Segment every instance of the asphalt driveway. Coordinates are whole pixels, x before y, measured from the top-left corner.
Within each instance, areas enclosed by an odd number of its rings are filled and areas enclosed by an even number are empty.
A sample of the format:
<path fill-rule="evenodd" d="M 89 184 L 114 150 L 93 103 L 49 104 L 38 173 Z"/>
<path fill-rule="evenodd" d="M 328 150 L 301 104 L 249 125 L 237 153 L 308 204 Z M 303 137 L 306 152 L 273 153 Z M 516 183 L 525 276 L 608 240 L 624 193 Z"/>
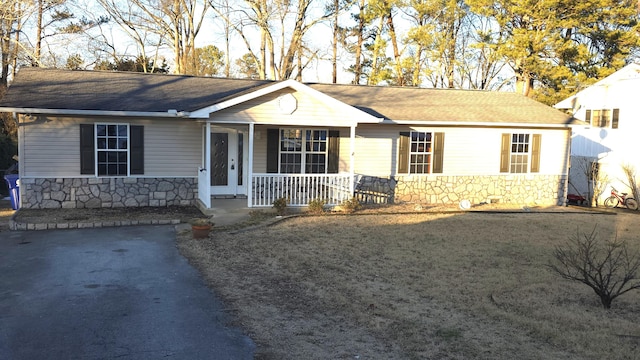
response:
<path fill-rule="evenodd" d="M 178 252 L 175 246 L 175 234 L 172 226 L 129 227 L 75 230 L 0 232 L 0 359 L 252 359 L 255 347 L 253 342 L 238 330 L 228 326 L 230 318 L 220 303 L 205 285 L 199 274 Z"/>

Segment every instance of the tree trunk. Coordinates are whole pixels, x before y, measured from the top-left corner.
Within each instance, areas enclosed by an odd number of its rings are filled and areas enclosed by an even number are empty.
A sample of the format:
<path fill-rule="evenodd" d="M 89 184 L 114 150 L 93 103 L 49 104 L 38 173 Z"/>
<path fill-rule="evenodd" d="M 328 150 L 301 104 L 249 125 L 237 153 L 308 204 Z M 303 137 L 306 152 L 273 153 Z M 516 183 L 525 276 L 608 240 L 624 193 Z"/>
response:
<path fill-rule="evenodd" d="M 362 49 L 364 42 L 364 26 L 365 22 L 363 14 L 364 9 L 365 5 L 365 0 L 360 0 L 359 7 L 358 22 L 357 39 L 357 43 L 355 56 L 354 73 L 354 77 L 353 84 L 359 84 L 362 73 L 361 56 L 362 58 Z"/>
<path fill-rule="evenodd" d="M 42 36 L 43 28 L 43 15 L 44 9 L 43 0 L 38 0 L 37 5 L 38 6 L 37 13 L 36 41 L 34 52 L 34 58 L 31 65 L 35 67 L 39 66 L 40 62 L 41 54 Z"/>
<path fill-rule="evenodd" d="M 400 57 L 400 53 L 397 40 L 391 9 L 390 8 L 388 14 L 386 15 L 387 19 L 387 24 L 389 31 L 389 35 L 391 39 L 394 57 L 394 64 L 396 75 L 396 81 L 398 86 L 404 86 L 404 79 L 402 66 Z"/>
<path fill-rule="evenodd" d="M 339 0 L 334 0 L 333 4 L 334 8 L 333 29 L 332 55 L 331 63 L 332 65 L 332 83 L 337 83 L 337 61 L 338 39 L 338 33 L 339 29 L 338 22 L 338 18 L 339 10 L 338 12 L 339 4 Z"/>

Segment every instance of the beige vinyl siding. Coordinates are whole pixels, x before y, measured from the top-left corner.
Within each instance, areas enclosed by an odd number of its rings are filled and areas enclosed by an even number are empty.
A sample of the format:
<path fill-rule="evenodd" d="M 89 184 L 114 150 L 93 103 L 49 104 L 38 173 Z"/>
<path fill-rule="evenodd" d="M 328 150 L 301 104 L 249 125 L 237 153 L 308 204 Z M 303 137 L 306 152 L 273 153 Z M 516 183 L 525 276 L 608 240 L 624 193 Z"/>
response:
<path fill-rule="evenodd" d="M 211 118 L 217 123 L 271 123 L 276 122 L 283 125 L 299 126 L 325 124 L 328 126 L 336 126 L 347 121 L 351 121 L 350 116 L 353 116 L 348 107 L 332 107 L 302 92 L 293 92 L 289 89 L 285 89 L 280 91 L 247 101 L 229 108 L 211 114 Z M 289 114 L 283 113 L 280 109 L 278 103 L 278 96 L 291 92 L 297 98 L 297 108 L 293 113 Z M 354 108 L 352 112 L 357 112 Z"/>
<path fill-rule="evenodd" d="M 444 132 L 445 136 L 444 144 L 443 175 L 495 175 L 500 174 L 500 149 L 502 133 L 518 133 L 541 134 L 542 138 L 539 174 L 562 174 L 565 168 L 568 149 L 570 129 L 515 129 L 493 128 L 437 127 L 417 127 L 386 125 L 359 125 L 356 132 L 356 173 L 375 176 L 387 176 L 396 174 L 397 168 L 399 133 L 403 131 L 421 131 Z"/>
<path fill-rule="evenodd" d="M 267 131 L 268 127 L 264 126 L 256 126 L 254 129 L 255 136 L 254 137 L 254 145 L 253 172 L 262 174 L 266 173 L 267 151 Z"/>
<path fill-rule="evenodd" d="M 28 131 L 22 131 L 24 145 L 21 149 L 21 163 L 23 175 L 33 177 L 75 177 L 80 176 L 79 132 L 79 124 L 100 123 L 124 123 L 144 126 L 145 148 L 145 172 L 143 176 L 170 177 L 197 176 L 197 169 L 200 164 L 201 148 L 201 125 L 189 120 L 145 120 L 126 118 L 71 118 L 49 117 L 45 119 L 43 115 L 41 120 L 33 121 L 21 119 L 21 127 L 29 127 Z"/>
<path fill-rule="evenodd" d="M 360 125 L 356 128 L 355 163 L 355 173 L 376 176 L 387 176 L 395 174 L 396 168 L 398 140 L 400 131 L 407 131 L 405 127 L 390 126 L 384 125 Z"/>
<path fill-rule="evenodd" d="M 197 176 L 197 169 L 201 165 L 202 143 L 202 125 L 189 120 L 160 120 L 151 122 L 144 122 L 145 128 L 145 176 L 182 177 Z"/>
<path fill-rule="evenodd" d="M 20 121 L 22 140 L 22 146 L 20 155 L 21 175 L 28 176 L 55 176 L 59 177 L 79 175 L 80 168 L 79 139 L 79 123 L 69 119 L 49 118 L 39 115 L 34 119 L 20 115 Z"/>

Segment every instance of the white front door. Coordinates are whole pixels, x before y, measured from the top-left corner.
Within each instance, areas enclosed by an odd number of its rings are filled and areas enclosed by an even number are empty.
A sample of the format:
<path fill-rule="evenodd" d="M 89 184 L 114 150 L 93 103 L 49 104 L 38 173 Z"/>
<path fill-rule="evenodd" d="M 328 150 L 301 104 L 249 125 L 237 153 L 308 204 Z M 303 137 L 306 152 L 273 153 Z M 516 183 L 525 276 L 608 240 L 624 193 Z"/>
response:
<path fill-rule="evenodd" d="M 245 158 L 247 153 L 246 149 L 245 133 L 234 129 L 213 129 L 211 135 L 211 164 L 210 168 L 211 186 L 211 195 L 246 195 L 246 173 L 244 170 Z"/>

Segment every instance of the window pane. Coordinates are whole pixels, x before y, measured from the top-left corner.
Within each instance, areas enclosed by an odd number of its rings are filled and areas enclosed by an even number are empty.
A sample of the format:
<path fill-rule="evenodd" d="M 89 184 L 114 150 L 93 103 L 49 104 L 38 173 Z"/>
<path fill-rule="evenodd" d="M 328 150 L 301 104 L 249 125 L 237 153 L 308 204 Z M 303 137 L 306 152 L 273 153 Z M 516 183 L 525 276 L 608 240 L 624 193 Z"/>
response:
<path fill-rule="evenodd" d="M 432 146 L 432 132 L 412 132 L 411 135 L 409 170 L 410 173 L 423 174 L 430 172 L 430 166 Z"/>
<path fill-rule="evenodd" d="M 126 176 L 128 173 L 128 125 L 115 124 L 113 125 L 103 125 L 97 125 L 96 144 L 98 149 L 97 160 L 98 175 L 105 176 Z"/>
<path fill-rule="evenodd" d="M 510 164 L 510 173 L 524 173 L 528 172 L 528 160 L 529 144 L 530 134 L 513 134 L 512 137 L 511 151 Z"/>
<path fill-rule="evenodd" d="M 326 167 L 328 143 L 328 130 L 302 129 L 280 129 L 280 173 L 326 173 Z"/>
<path fill-rule="evenodd" d="M 281 173 L 300 173 L 301 165 L 301 154 L 297 153 L 281 153 Z"/>
<path fill-rule="evenodd" d="M 306 164 L 305 173 L 326 173 L 326 154 L 308 154 L 305 159 Z"/>

